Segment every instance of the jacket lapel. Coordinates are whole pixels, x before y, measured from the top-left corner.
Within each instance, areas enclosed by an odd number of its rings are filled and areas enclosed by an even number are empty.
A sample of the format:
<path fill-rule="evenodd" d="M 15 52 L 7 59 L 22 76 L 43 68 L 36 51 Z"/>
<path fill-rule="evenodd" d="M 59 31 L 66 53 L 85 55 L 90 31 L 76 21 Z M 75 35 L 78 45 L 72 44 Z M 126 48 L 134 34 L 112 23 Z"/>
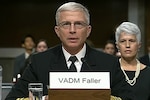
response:
<path fill-rule="evenodd" d="M 81 72 L 85 72 L 90 71 L 88 72 L 95 70 L 93 69 L 96 65 L 96 63 L 94 59 L 93 60 L 94 56 L 92 52 L 92 48 L 90 47 L 86 44 L 86 51 L 85 58 L 84 56 L 85 61 L 82 65 L 81 70 Z"/>
<path fill-rule="evenodd" d="M 56 71 L 61 72 L 68 71 L 68 69 L 64 55 L 62 51 L 62 49 L 60 45 L 56 50 L 58 50 L 54 52 L 56 53 L 53 55 L 55 55 L 54 59 L 54 63 L 52 65 L 52 71 Z"/>

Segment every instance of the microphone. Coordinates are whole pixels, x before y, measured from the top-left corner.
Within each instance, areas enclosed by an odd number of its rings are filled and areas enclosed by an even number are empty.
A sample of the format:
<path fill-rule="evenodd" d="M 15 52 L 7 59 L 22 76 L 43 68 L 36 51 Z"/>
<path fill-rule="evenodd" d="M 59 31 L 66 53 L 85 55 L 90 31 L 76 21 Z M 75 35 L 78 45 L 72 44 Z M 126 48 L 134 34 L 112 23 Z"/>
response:
<path fill-rule="evenodd" d="M 81 58 L 81 60 L 83 63 L 84 64 L 85 63 L 89 69 L 90 70 L 92 70 L 88 63 L 87 62 L 85 58 Z"/>

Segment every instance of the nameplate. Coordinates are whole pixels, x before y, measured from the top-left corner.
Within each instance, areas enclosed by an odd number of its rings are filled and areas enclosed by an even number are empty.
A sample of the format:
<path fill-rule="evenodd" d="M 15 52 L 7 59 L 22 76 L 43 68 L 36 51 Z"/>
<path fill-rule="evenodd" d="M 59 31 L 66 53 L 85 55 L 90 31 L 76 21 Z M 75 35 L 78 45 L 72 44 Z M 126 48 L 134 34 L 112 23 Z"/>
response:
<path fill-rule="evenodd" d="M 108 72 L 50 72 L 49 75 L 49 88 L 52 89 L 110 89 L 110 73 Z"/>

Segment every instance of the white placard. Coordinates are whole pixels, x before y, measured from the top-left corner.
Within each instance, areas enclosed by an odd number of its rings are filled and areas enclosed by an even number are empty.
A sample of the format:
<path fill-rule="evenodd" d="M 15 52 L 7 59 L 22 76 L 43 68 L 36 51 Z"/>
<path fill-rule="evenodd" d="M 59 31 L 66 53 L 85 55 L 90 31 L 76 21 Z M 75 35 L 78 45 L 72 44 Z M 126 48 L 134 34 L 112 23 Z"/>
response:
<path fill-rule="evenodd" d="M 108 72 L 50 72 L 49 75 L 49 88 L 52 89 L 110 89 L 110 73 Z"/>

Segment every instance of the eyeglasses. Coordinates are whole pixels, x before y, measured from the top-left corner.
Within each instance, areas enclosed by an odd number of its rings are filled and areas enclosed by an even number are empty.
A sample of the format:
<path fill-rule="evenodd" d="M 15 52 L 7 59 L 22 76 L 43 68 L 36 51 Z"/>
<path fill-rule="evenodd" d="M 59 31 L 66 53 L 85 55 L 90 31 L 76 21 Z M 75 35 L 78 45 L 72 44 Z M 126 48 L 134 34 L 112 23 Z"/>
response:
<path fill-rule="evenodd" d="M 76 29 L 81 29 L 87 26 L 88 26 L 88 24 L 84 22 L 80 21 L 75 22 L 73 23 L 66 21 L 60 23 L 57 25 L 65 29 L 69 29 L 71 27 L 72 23 Z"/>

